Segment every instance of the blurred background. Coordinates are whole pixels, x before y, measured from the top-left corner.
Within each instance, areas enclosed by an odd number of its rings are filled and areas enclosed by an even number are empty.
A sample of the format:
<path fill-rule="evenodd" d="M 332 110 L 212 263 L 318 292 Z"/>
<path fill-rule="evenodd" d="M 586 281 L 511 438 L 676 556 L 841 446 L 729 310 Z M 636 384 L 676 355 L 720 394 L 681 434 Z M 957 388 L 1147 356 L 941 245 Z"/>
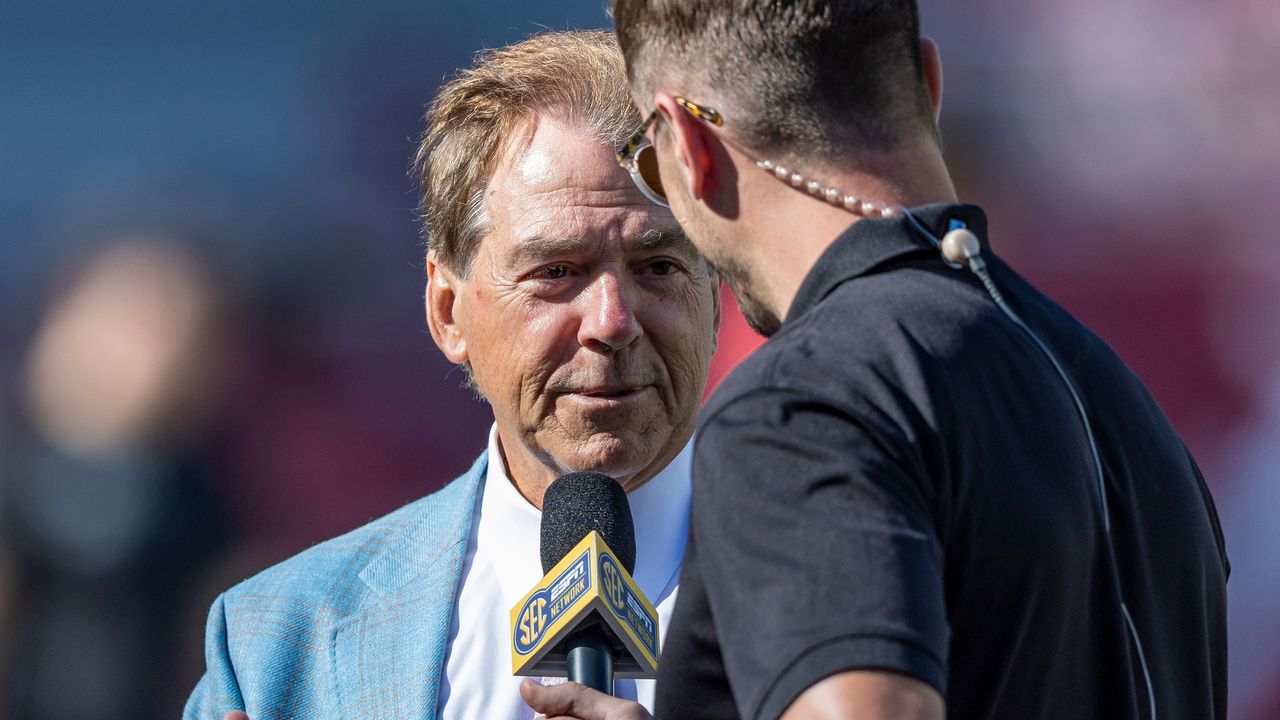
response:
<path fill-rule="evenodd" d="M 504 45 L 540 29 L 607 26 L 603 0 L 468 3 L 433 0 L 223 0 L 219 2 L 48 0 L 0 3 L 0 718 L 174 718 L 203 667 L 201 639 L 206 608 L 220 590 L 270 564 L 432 491 L 465 468 L 484 445 L 488 414 L 432 345 L 422 317 L 423 270 L 408 164 L 424 108 L 442 81 L 481 48 Z M 962 198 L 987 207 L 996 249 L 1110 342 L 1150 387 L 1201 463 L 1218 502 L 1231 554 L 1231 715 L 1242 720 L 1280 717 L 1280 251 L 1270 215 L 1280 157 L 1280 8 L 1271 0 L 1076 0 L 1060 3 L 922 1 L 925 30 L 939 41 L 947 74 L 942 133 Z M 760 342 L 736 317 L 725 328 L 712 382 Z"/>

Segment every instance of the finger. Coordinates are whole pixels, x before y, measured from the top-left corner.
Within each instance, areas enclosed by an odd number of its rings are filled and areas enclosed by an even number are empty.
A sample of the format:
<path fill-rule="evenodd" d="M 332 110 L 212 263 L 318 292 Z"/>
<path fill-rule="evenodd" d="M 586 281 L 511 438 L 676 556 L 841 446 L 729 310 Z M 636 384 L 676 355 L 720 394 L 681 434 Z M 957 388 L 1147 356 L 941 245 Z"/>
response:
<path fill-rule="evenodd" d="M 225 713 L 223 720 L 249 720 L 249 716 L 245 712 L 236 710 Z"/>
<path fill-rule="evenodd" d="M 527 679 L 521 683 L 520 692 L 523 699 L 534 711 L 550 718 L 570 717 L 585 720 L 598 720 L 606 717 L 608 708 L 603 703 L 612 698 L 573 681 L 553 686 L 544 686 L 531 679 Z"/>
<path fill-rule="evenodd" d="M 527 678 L 520 686 L 521 695 L 529 706 L 541 715 L 552 720 L 654 720 L 647 710 L 638 703 L 608 695 L 574 682 L 551 686 L 543 686 Z"/>
<path fill-rule="evenodd" d="M 567 700 L 560 697 L 549 688 L 527 677 L 521 683 L 519 687 L 520 695 L 527 705 L 537 713 L 539 717 L 551 717 L 564 714 L 563 708 L 567 706 Z"/>

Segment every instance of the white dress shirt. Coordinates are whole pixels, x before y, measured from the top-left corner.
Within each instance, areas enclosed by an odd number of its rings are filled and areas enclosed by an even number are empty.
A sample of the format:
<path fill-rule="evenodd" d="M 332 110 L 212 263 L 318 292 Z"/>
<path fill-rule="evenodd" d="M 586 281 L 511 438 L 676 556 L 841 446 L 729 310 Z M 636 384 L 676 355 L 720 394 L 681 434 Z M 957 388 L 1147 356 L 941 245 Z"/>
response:
<path fill-rule="evenodd" d="M 437 714 L 445 720 L 529 720 L 535 716 L 517 692 L 522 678 L 513 676 L 511 666 L 510 610 L 542 577 L 539 549 L 541 512 L 522 497 L 505 470 L 495 425 L 489 434 L 488 469 L 474 513 L 460 587 L 455 604 Z M 666 468 L 628 496 L 635 527 L 636 559 L 634 578 L 658 612 L 660 644 L 668 626 L 677 593 L 678 575 L 686 540 L 689 510 L 692 440 Z M 615 696 L 636 700 L 653 712 L 654 680 L 615 680 Z M 564 680 L 540 679 L 544 684 Z"/>

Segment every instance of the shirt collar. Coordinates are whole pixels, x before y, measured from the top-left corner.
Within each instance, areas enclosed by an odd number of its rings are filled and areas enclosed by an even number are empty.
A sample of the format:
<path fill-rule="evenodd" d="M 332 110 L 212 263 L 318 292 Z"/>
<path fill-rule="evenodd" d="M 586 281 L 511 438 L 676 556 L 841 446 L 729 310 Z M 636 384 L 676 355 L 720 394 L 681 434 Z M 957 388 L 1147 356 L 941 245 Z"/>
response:
<path fill-rule="evenodd" d="M 905 255 L 924 252 L 937 253 L 937 249 L 914 229 L 905 217 L 890 218 L 866 218 L 857 221 L 835 239 L 819 258 L 802 283 L 788 311 L 786 322 L 792 322 L 816 305 L 841 283 L 868 273 L 889 260 Z M 909 209 L 910 213 L 939 239 L 945 234 L 952 219 L 961 220 L 977 237 L 984 250 L 988 250 L 987 221 L 984 212 L 977 206 L 939 203 Z"/>
<path fill-rule="evenodd" d="M 489 462 L 480 504 L 476 533 L 478 551 L 485 552 L 510 604 L 518 602 L 542 576 L 539 550 L 541 513 L 519 493 L 506 470 L 495 425 L 491 429 L 488 448 Z M 669 588 L 678 572 L 686 543 L 691 486 L 692 439 L 675 459 L 645 484 L 627 494 L 634 523 L 637 550 L 634 578 L 647 598 L 655 605 Z"/>

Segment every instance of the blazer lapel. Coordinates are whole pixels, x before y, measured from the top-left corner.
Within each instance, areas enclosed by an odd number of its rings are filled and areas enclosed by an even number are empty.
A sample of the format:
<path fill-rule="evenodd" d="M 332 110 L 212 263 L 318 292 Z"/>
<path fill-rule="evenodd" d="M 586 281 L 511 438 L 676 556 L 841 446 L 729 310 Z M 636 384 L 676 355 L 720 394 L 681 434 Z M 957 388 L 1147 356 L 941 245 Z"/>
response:
<path fill-rule="evenodd" d="M 480 484 L 487 468 L 487 453 L 483 453 L 469 471 L 438 492 L 422 500 L 406 523 L 359 575 L 369 592 L 357 611 L 347 618 L 336 619 L 333 640 L 334 673 L 338 704 L 346 718 L 416 718 L 435 719 L 452 617 Z"/>

